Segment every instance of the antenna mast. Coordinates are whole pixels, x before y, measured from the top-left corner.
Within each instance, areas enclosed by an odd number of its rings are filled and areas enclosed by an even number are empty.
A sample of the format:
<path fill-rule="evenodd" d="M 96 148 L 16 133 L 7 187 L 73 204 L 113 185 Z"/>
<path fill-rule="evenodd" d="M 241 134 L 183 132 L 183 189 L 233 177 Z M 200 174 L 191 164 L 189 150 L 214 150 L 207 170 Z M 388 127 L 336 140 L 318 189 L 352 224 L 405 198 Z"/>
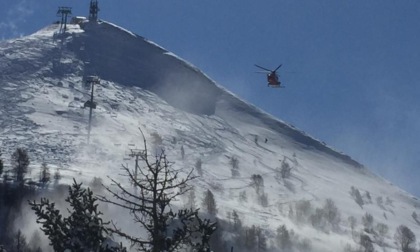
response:
<path fill-rule="evenodd" d="M 98 17 L 99 8 L 98 5 L 98 0 L 91 0 L 90 4 L 89 17 L 89 21 L 97 21 Z"/>

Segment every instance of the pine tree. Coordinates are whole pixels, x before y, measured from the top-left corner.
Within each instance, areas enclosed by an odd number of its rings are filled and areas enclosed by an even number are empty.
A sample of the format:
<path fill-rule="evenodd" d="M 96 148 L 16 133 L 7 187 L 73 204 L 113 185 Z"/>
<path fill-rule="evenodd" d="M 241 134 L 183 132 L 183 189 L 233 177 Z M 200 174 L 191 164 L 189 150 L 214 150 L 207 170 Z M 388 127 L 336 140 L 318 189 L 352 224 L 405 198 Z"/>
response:
<path fill-rule="evenodd" d="M 217 214 L 217 209 L 216 204 L 213 193 L 212 193 L 209 189 L 205 192 L 204 197 L 202 204 L 204 210 L 211 215 L 214 216 Z"/>
<path fill-rule="evenodd" d="M 262 205 L 260 206 L 267 207 L 268 205 L 268 195 L 265 193 L 261 193 L 259 197 L 259 203 Z"/>
<path fill-rule="evenodd" d="M 366 234 L 362 234 L 360 237 L 360 244 L 363 248 L 363 251 L 366 252 L 373 252 L 375 251 L 373 246 L 371 238 L 367 235 Z"/>
<path fill-rule="evenodd" d="M 0 150 L 0 177 L 2 175 L 4 168 L 3 161 L 1 157 L 2 156 L 2 152 Z"/>
<path fill-rule="evenodd" d="M 13 244 L 13 250 L 17 252 L 24 252 L 28 251 L 28 245 L 26 239 L 26 237 L 22 234 L 21 230 L 18 230 L 16 234 L 14 235 Z"/>
<path fill-rule="evenodd" d="M 59 169 L 57 168 L 54 174 L 54 183 L 56 186 L 59 182 L 61 178 L 61 175 Z"/>
<path fill-rule="evenodd" d="M 255 226 L 254 225 L 250 228 L 247 228 L 245 231 L 245 237 L 244 241 L 245 245 L 245 248 L 249 249 L 251 251 L 255 251 L 257 247 L 257 238 L 256 233 L 257 231 Z"/>
<path fill-rule="evenodd" d="M 352 185 L 350 193 L 351 195 L 354 199 L 357 204 L 362 208 L 363 208 L 364 203 L 363 199 L 359 190 L 353 186 Z"/>
<path fill-rule="evenodd" d="M 25 174 L 28 172 L 28 169 L 30 162 L 28 154 L 26 150 L 22 148 L 17 148 L 13 154 L 11 159 L 12 163 L 13 171 L 15 175 L 15 180 L 19 183 L 23 184 Z"/>
<path fill-rule="evenodd" d="M 240 202 L 247 202 L 247 195 L 246 191 L 241 191 L 239 194 L 239 198 Z"/>
<path fill-rule="evenodd" d="M 118 251 L 126 251 L 120 248 L 109 248 L 104 246 L 108 233 L 106 226 L 108 223 L 104 222 L 101 217 L 102 213 L 96 208 L 98 207 L 97 200 L 90 189 L 83 189 L 82 184 L 78 184 L 74 179 L 73 185 L 69 187 L 69 194 L 65 201 L 68 202 L 72 210 L 69 210 L 70 215 L 63 218 L 62 214 L 55 207 L 55 203 L 51 203 L 47 198 L 41 198 L 40 204 L 34 201 L 29 203 L 37 216 L 37 223 L 41 224 L 41 229 L 49 239 L 52 246 L 55 251 L 67 251 L 65 250 L 86 252 L 91 251 L 105 252 Z"/>
<path fill-rule="evenodd" d="M 198 159 L 195 164 L 195 168 L 197 172 L 199 175 L 199 176 L 203 176 L 202 164 L 202 160 L 200 159 Z"/>
<path fill-rule="evenodd" d="M 338 226 L 341 221 L 341 217 L 339 211 L 337 207 L 332 199 L 326 199 L 325 204 L 323 210 L 327 221 L 331 224 L 333 228 L 338 228 Z"/>
<path fill-rule="evenodd" d="M 280 172 L 280 175 L 282 179 L 285 179 L 290 177 L 292 168 L 290 164 L 287 161 L 285 156 L 281 163 L 280 170 L 279 168 Z"/>
<path fill-rule="evenodd" d="M 253 186 L 256 191 L 257 195 L 260 195 L 261 191 L 263 194 L 264 185 L 264 181 L 261 175 L 259 174 L 253 174 L 251 177 L 251 182 L 252 188 Z"/>
<path fill-rule="evenodd" d="M 190 209 L 196 209 L 196 201 L 195 188 L 193 187 L 192 186 L 188 193 L 187 198 L 187 200 L 186 207 Z"/>
<path fill-rule="evenodd" d="M 44 162 L 43 162 L 41 166 L 40 178 L 39 181 L 42 185 L 44 187 L 51 180 L 51 176 L 48 165 Z"/>
<path fill-rule="evenodd" d="M 229 161 L 230 166 L 231 164 L 231 169 L 232 177 L 235 178 L 240 176 L 239 169 L 239 161 L 237 157 L 231 157 Z"/>
<path fill-rule="evenodd" d="M 258 227 L 256 230 L 257 246 L 257 252 L 264 251 L 268 250 L 267 249 L 267 238 L 264 233 L 262 229 Z"/>
<path fill-rule="evenodd" d="M 284 224 L 277 229 L 277 233 L 276 238 L 278 247 L 282 249 L 283 250 L 290 250 L 292 246 L 291 238 L 289 232 Z"/>
<path fill-rule="evenodd" d="M 184 161 L 185 155 L 185 153 L 184 146 L 181 146 L 181 157 Z"/>
<path fill-rule="evenodd" d="M 232 212 L 233 226 L 234 230 L 238 231 L 242 229 L 242 223 L 237 212 L 234 209 Z"/>
<path fill-rule="evenodd" d="M 365 228 L 365 231 L 369 232 L 369 233 L 373 230 L 373 226 L 374 218 L 371 214 L 367 213 L 362 217 L 362 222 Z"/>

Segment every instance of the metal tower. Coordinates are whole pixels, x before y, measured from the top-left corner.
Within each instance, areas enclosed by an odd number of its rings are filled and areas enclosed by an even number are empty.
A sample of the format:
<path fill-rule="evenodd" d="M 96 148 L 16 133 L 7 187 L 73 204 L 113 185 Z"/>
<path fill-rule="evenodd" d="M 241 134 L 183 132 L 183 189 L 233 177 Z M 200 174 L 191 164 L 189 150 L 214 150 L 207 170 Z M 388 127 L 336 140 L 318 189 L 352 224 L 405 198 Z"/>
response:
<path fill-rule="evenodd" d="M 84 107 L 88 107 L 90 108 L 89 113 L 89 118 L 88 133 L 88 137 L 87 141 L 89 145 L 90 140 L 91 124 L 92 119 L 92 115 L 93 109 L 96 109 L 96 104 L 93 100 L 94 94 L 94 85 L 96 84 L 100 84 L 100 80 L 99 77 L 95 76 L 87 76 L 86 83 L 91 85 L 91 95 L 90 100 L 86 101 L 84 105 Z"/>
<path fill-rule="evenodd" d="M 90 4 L 89 17 L 89 21 L 97 21 L 98 17 L 99 8 L 98 5 L 98 0 L 91 0 Z"/>
<path fill-rule="evenodd" d="M 57 12 L 57 16 L 61 16 L 60 31 L 66 31 L 67 17 L 72 14 L 71 9 L 71 7 L 59 7 L 59 8 Z M 63 26 L 64 24 L 64 28 Z"/>

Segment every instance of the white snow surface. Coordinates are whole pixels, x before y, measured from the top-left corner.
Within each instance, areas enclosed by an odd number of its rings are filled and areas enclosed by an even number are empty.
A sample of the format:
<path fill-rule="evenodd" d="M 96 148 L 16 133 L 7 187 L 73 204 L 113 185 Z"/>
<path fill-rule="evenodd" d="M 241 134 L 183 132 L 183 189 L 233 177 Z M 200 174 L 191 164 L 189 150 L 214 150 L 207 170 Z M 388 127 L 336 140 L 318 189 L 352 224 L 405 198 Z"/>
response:
<path fill-rule="evenodd" d="M 36 179 L 41 163 L 45 162 L 54 169 L 59 168 L 64 178 L 69 184 L 74 176 L 78 181 L 89 182 L 94 177 L 100 177 L 107 183 L 107 176 L 128 183 L 121 175 L 121 163 L 133 167 L 133 160 L 125 160 L 130 149 L 143 147 L 139 127 L 144 131 L 148 144 L 152 142 L 151 134 L 156 133 L 162 136 L 164 149 L 176 168 L 183 169 L 186 174 L 200 157 L 203 163 L 203 175 L 194 181 L 199 202 L 204 191 L 210 189 L 215 193 L 219 218 L 226 218 L 228 211 L 236 210 L 244 224 L 260 226 L 274 233 L 280 225 L 285 224 L 300 236 L 311 240 L 314 251 L 342 251 L 345 244 L 355 245 L 347 220 L 348 216 L 355 216 L 358 221 L 357 228 L 362 229 L 361 218 L 365 213 L 373 214 L 376 223 L 386 223 L 390 230 L 386 238 L 386 251 L 397 251 L 393 238 L 394 230 L 401 224 L 407 225 L 420 239 L 420 227 L 410 215 L 420 207 L 416 198 L 385 180 L 373 174 L 359 163 L 240 99 L 217 84 L 199 70 L 173 54 L 141 37 L 108 22 L 84 23 L 82 28 L 77 25 L 69 25 L 65 34 L 59 34 L 57 25 L 51 25 L 27 37 L 0 42 L 0 142 L 6 163 L 16 147 L 27 147 L 31 159 L 32 177 Z M 316 230 L 309 224 L 297 224 L 288 218 L 288 207 L 299 200 L 310 200 L 313 207 L 321 207 L 327 197 L 334 201 L 341 213 L 340 232 L 327 233 Z M 86 144 L 89 109 L 83 109 L 83 103 L 89 99 L 90 88 L 84 84 L 85 76 L 98 75 L 101 79 L 101 84 L 95 88 L 95 100 L 98 105 L 93 114 L 93 122 L 90 146 Z M 261 173 L 269 201 L 269 207 L 263 207 L 257 203 L 255 190 L 250 186 L 250 176 Z M 292 166 L 292 177 L 285 182 L 275 179 L 275 170 L 285 157 Z M 351 186 L 358 188 L 362 194 L 366 191 L 370 193 L 373 203 L 359 207 L 349 194 Z M 240 177 L 232 178 L 229 161 L 230 157 L 238 157 Z M 390 198 L 393 203 L 380 207 L 375 202 L 375 197 Z M 239 201 L 239 192 L 247 192 L 248 202 Z M 185 149 L 185 160 L 181 159 L 180 149 L 182 145 Z"/>

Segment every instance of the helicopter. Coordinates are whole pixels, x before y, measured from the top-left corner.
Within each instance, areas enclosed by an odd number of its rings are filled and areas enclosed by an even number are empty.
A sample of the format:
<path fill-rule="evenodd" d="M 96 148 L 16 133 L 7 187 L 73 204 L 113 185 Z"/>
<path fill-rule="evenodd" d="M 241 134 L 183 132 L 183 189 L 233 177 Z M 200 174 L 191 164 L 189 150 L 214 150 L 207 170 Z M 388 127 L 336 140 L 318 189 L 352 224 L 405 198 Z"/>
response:
<path fill-rule="evenodd" d="M 270 70 L 268 69 L 255 64 L 255 66 L 265 71 L 257 73 L 266 73 L 267 75 L 267 86 L 275 88 L 284 88 L 284 86 L 281 86 L 281 82 L 280 82 L 278 74 L 275 72 L 283 65 L 281 64 L 274 70 Z"/>

